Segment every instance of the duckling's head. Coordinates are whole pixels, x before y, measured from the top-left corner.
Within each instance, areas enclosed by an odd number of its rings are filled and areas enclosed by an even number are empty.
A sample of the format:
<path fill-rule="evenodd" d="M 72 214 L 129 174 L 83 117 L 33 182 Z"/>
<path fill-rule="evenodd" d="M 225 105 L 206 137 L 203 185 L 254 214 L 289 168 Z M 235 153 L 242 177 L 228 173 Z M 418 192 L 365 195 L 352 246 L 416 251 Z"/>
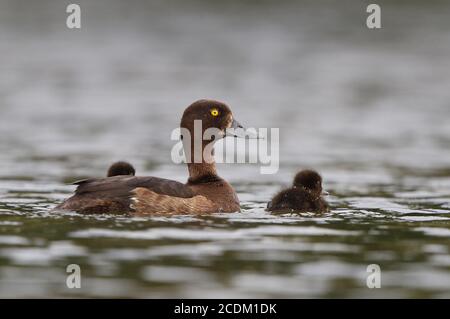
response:
<path fill-rule="evenodd" d="M 304 187 L 303 188 L 308 191 L 312 194 L 318 197 L 322 195 L 322 179 L 320 175 L 316 171 L 310 170 L 302 170 L 294 176 L 293 187 L 298 188 Z"/>
<path fill-rule="evenodd" d="M 225 103 L 214 100 L 202 99 L 191 104 L 184 112 L 181 120 L 180 127 L 188 130 L 192 137 L 193 135 L 198 133 L 202 134 L 202 140 L 205 135 L 207 140 L 213 140 L 224 137 L 226 135 L 234 134 L 227 129 L 236 129 L 243 128 L 234 118 L 230 108 Z M 201 130 L 196 128 L 195 125 L 199 125 L 201 122 Z M 184 140 L 183 132 L 181 132 Z"/>
<path fill-rule="evenodd" d="M 135 174 L 135 170 L 133 166 L 127 162 L 120 161 L 111 165 L 109 169 L 108 170 L 107 177 L 122 175 L 129 175 L 134 176 Z"/>

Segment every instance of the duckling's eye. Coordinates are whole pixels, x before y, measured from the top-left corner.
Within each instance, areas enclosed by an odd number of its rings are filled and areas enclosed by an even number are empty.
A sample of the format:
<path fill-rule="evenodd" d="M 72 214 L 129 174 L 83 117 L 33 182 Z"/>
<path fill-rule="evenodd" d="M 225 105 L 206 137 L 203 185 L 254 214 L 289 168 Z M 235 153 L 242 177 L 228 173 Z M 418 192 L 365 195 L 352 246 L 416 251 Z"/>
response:
<path fill-rule="evenodd" d="M 216 117 L 220 114 L 219 113 L 218 109 L 214 108 L 210 110 L 210 112 L 212 116 Z"/>

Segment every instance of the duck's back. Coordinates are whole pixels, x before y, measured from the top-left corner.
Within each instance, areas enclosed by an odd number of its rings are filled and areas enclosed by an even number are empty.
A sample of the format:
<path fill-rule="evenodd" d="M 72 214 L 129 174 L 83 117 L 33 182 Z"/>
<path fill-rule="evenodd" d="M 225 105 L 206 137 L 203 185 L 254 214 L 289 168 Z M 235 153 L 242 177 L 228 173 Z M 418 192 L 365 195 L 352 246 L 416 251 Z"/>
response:
<path fill-rule="evenodd" d="M 146 190 L 149 192 L 175 198 L 191 198 L 195 195 L 190 188 L 184 184 L 176 181 L 153 177 L 114 176 L 106 178 L 84 180 L 74 183 L 78 186 L 75 192 L 75 195 L 69 198 L 57 207 L 56 210 L 70 210 L 82 213 L 127 213 L 133 210 L 133 200 L 137 190 Z"/>

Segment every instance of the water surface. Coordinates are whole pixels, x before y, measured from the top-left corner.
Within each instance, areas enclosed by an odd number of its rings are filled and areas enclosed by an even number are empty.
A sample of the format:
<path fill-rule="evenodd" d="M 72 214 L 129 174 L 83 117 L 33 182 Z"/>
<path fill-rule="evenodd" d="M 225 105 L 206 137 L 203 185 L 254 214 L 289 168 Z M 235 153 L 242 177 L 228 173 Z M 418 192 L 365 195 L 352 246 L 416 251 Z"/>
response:
<path fill-rule="evenodd" d="M 32 4 L 5 0 L 0 2 L 0 175 L 0 297 L 291 297 L 388 297 L 450 298 L 450 61 L 449 4 L 440 1 L 383 3 L 383 29 L 371 32 L 364 27 L 365 7 L 360 1 L 328 2 L 305 1 L 280 4 L 245 2 L 214 3 L 197 1 L 143 2 L 80 1 L 84 13 L 81 31 L 65 29 L 65 4 L 50 0 Z M 140 175 L 152 175 L 186 181 L 186 168 L 170 162 L 171 132 L 178 124 L 183 109 L 194 100 L 206 97 L 227 101 L 239 121 L 250 127 L 280 127 L 280 171 L 273 175 L 260 175 L 258 165 L 219 165 L 219 174 L 231 182 L 238 192 L 242 209 L 240 213 L 199 216 L 150 217 L 82 216 L 74 213 L 52 214 L 49 210 L 73 192 L 70 182 L 84 177 L 103 176 L 111 162 L 124 159 L 134 163 Z M 296 170 L 311 167 L 322 172 L 332 211 L 324 215 L 304 214 L 273 215 L 264 210 L 267 200 L 282 187 L 289 184 Z M 65 284 L 67 264 L 78 263 L 82 270 L 82 289 L 68 289 Z M 379 264 L 382 271 L 382 289 L 368 289 L 366 283 L 368 264 Z"/>

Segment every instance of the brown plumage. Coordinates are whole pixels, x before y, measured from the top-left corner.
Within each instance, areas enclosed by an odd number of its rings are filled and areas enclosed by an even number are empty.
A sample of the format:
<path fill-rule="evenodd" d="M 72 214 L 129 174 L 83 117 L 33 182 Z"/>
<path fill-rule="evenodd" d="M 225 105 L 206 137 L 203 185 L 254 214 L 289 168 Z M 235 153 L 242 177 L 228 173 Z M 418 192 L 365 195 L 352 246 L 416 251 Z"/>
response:
<path fill-rule="evenodd" d="M 131 164 L 127 162 L 120 161 L 112 164 L 109 168 L 107 173 L 107 177 L 117 176 L 122 175 L 129 175 L 134 176 L 135 174 L 135 170 L 133 166 Z"/>
<path fill-rule="evenodd" d="M 231 185 L 217 175 L 212 151 L 203 153 L 209 142 L 225 137 L 225 129 L 242 127 L 234 119 L 229 107 L 224 103 L 212 100 L 199 100 L 190 105 L 184 112 L 181 121 L 180 127 L 187 130 L 182 135 L 183 145 L 188 163 L 189 178 L 186 184 L 175 181 L 154 177 L 115 176 L 104 178 L 83 180 L 75 183 L 77 187 L 75 194 L 56 207 L 56 210 L 70 210 L 82 213 L 109 213 L 154 214 L 184 214 L 226 212 L 240 211 L 239 201 L 235 192 Z M 211 128 L 217 129 L 218 135 L 210 140 L 204 140 L 200 137 L 194 135 L 194 120 L 201 120 L 202 126 L 202 136 L 206 129 Z M 194 141 L 197 137 L 201 139 L 201 155 L 199 163 L 194 163 Z"/>
<path fill-rule="evenodd" d="M 267 210 L 283 212 L 288 211 L 311 212 L 324 212 L 328 211 L 328 205 L 325 200 L 321 196 L 323 195 L 322 184 L 322 178 L 317 172 L 310 170 L 304 170 L 296 174 L 292 187 L 282 191 L 275 195 L 271 201 L 267 204 Z"/>

